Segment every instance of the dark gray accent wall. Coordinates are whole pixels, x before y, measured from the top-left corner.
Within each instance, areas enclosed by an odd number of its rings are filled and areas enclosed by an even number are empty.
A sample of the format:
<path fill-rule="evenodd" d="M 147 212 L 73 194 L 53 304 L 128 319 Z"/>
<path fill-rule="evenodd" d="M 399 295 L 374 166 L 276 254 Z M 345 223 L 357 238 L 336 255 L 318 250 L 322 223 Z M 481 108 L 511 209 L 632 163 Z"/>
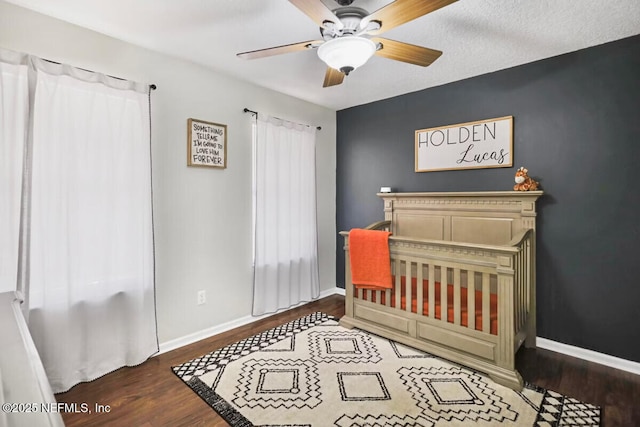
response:
<path fill-rule="evenodd" d="M 361 227 L 383 218 L 383 203 L 376 195 L 381 186 L 390 186 L 396 191 L 455 191 L 512 190 L 514 171 L 520 166 L 527 167 L 531 175 L 540 182 L 545 194 L 539 201 L 537 261 L 538 295 L 538 336 L 640 363 L 640 35 L 630 38 L 493 73 L 373 103 L 342 110 L 337 113 L 337 230 Z M 414 130 L 498 117 L 514 116 L 514 167 L 505 168 L 414 173 Z M 337 284 L 344 287 L 344 260 L 341 236 L 337 246 Z"/>

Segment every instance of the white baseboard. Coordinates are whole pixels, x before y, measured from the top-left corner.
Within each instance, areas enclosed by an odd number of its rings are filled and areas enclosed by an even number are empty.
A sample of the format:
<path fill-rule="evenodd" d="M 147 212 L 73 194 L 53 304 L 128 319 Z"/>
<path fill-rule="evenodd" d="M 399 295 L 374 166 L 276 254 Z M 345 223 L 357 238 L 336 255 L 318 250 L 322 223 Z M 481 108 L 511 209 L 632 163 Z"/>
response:
<path fill-rule="evenodd" d="M 635 374 L 640 375 L 640 363 L 627 360 L 594 351 L 557 342 L 541 337 L 537 337 L 537 347 L 596 363 Z M 215 335 L 274 315 L 307 303 L 301 303 L 288 309 L 283 309 L 277 312 L 255 317 L 250 315 L 187 335 L 182 337 L 165 342 L 160 344 L 160 351 L 156 355 L 161 354 Z M 336 287 L 321 292 L 318 300 L 334 294 L 345 295 L 345 289 Z"/>
<path fill-rule="evenodd" d="M 344 288 L 340 288 L 336 287 L 333 291 L 333 294 L 336 294 L 344 296 L 346 295 L 345 289 Z"/>
<path fill-rule="evenodd" d="M 303 302 L 294 306 L 271 313 L 260 316 L 254 316 L 250 315 L 237 319 L 209 328 L 189 334 L 179 338 L 160 343 L 159 347 L 159 351 L 155 356 L 193 343 L 230 330 L 280 313 L 300 306 L 307 303 Z M 344 289 L 335 287 L 321 292 L 318 298 L 319 299 L 335 294 L 344 295 L 345 293 Z"/>
<path fill-rule="evenodd" d="M 553 341 L 545 338 L 537 337 L 536 341 L 537 347 L 564 354 L 570 356 L 600 364 L 613 368 L 633 373 L 634 374 L 640 375 L 640 363 L 635 362 L 586 349 L 565 344 Z"/>

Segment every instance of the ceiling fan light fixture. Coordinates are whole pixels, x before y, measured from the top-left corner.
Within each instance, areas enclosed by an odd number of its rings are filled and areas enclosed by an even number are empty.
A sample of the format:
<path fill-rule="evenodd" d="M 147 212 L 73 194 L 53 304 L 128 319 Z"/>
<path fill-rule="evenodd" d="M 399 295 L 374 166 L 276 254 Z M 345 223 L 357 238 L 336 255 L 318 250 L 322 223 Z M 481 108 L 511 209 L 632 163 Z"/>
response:
<path fill-rule="evenodd" d="M 341 70 L 346 76 L 351 71 L 365 64 L 373 55 L 377 48 L 376 44 L 367 38 L 356 36 L 345 36 L 327 41 L 318 48 L 318 55 L 322 61 L 335 70 Z"/>

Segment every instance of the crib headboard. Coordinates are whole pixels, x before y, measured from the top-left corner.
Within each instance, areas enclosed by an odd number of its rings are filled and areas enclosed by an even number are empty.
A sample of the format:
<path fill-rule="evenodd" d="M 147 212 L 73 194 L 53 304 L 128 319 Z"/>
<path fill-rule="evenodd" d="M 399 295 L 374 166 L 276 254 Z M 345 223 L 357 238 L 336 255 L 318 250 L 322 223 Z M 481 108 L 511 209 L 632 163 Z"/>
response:
<path fill-rule="evenodd" d="M 391 230 L 395 236 L 408 236 L 415 238 L 500 245 L 508 243 L 516 234 L 524 229 L 536 228 L 536 200 L 544 193 L 540 191 L 523 192 L 513 191 L 499 191 L 497 192 L 442 192 L 408 193 L 377 193 L 384 201 L 385 220 L 391 221 Z"/>

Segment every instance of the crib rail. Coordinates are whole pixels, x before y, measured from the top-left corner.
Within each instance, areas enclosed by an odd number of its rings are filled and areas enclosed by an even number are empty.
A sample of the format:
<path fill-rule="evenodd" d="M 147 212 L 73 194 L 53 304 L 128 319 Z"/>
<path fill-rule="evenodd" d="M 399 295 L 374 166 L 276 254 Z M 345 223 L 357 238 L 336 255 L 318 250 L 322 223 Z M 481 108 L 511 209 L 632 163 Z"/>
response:
<path fill-rule="evenodd" d="M 391 223 L 391 221 L 385 220 L 384 221 L 380 221 L 373 223 L 366 227 L 365 228 L 365 229 L 370 230 L 375 230 L 390 231 Z"/>

